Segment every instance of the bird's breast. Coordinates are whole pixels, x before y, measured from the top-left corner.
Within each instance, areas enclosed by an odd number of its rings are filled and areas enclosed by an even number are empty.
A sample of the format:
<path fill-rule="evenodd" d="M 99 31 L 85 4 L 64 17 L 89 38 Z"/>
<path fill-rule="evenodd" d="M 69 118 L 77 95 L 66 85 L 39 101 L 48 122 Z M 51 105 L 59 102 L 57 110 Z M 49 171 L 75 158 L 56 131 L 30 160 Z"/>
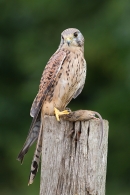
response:
<path fill-rule="evenodd" d="M 49 93 L 43 106 L 43 107 L 45 114 L 53 115 L 54 113 L 54 107 L 58 108 L 60 110 L 64 110 L 67 105 L 71 100 L 76 91 L 82 85 L 83 81 L 84 83 L 86 72 L 84 76 L 83 72 L 82 72 L 85 67 L 84 66 L 84 58 L 82 54 L 80 53 L 73 53 L 69 52 L 57 76 L 56 80 Z"/>

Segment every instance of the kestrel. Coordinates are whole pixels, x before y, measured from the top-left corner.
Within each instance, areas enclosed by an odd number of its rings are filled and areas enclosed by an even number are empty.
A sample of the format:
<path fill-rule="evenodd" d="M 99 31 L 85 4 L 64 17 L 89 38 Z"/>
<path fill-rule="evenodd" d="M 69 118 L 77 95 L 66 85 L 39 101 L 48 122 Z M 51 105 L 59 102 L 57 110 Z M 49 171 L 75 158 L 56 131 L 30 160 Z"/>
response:
<path fill-rule="evenodd" d="M 34 178 L 38 169 L 40 159 L 42 143 L 42 137 L 43 125 L 44 115 L 53 115 L 55 114 L 58 121 L 61 115 L 69 114 L 69 112 L 65 109 L 68 104 L 73 97 L 75 99 L 81 92 L 83 88 L 85 83 L 86 73 L 86 62 L 84 58 L 84 37 L 78 29 L 72 28 L 64 30 L 61 34 L 61 41 L 59 46 L 56 52 L 52 56 L 48 62 L 43 72 L 42 77 L 40 83 L 39 90 L 37 95 L 33 102 L 31 109 L 30 114 L 33 118 L 29 134 L 23 147 L 18 156 L 18 160 L 23 161 L 24 156 L 27 152 L 30 146 L 38 139 L 33 159 L 31 166 L 31 170 L 29 180 L 29 184 L 33 183 Z"/>

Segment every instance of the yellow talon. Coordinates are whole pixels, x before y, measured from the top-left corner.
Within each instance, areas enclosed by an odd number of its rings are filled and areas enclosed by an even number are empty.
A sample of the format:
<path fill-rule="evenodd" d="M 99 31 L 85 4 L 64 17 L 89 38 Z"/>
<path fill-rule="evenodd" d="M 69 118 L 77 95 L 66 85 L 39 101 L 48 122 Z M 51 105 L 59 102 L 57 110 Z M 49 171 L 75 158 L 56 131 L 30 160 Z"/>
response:
<path fill-rule="evenodd" d="M 61 121 L 60 120 L 59 116 L 65 115 L 70 113 L 69 112 L 68 110 L 65 110 L 61 112 L 56 108 L 54 106 L 54 110 L 56 117 L 57 121 Z"/>

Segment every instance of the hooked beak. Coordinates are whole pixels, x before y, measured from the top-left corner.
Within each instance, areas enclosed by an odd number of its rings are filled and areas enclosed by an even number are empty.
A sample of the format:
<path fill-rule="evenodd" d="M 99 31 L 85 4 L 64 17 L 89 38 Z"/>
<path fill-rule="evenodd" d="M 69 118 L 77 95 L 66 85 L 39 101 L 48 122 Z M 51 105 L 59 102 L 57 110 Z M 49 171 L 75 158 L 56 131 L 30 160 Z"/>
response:
<path fill-rule="evenodd" d="M 66 41 L 68 45 L 69 46 L 72 41 L 72 39 L 68 37 L 66 40 Z"/>

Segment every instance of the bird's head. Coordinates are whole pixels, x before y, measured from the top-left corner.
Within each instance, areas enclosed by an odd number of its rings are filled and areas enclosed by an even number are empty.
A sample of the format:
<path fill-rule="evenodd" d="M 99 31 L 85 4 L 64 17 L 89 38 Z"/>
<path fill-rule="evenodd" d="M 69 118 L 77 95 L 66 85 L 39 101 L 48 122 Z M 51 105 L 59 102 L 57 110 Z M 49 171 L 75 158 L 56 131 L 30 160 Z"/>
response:
<path fill-rule="evenodd" d="M 84 46 L 84 38 L 80 31 L 78 29 L 72 28 L 71 28 L 64 30 L 61 34 L 61 40 L 60 47 L 62 47 L 62 45 L 67 45 L 69 47 L 73 46 L 77 47 L 81 47 Z"/>

